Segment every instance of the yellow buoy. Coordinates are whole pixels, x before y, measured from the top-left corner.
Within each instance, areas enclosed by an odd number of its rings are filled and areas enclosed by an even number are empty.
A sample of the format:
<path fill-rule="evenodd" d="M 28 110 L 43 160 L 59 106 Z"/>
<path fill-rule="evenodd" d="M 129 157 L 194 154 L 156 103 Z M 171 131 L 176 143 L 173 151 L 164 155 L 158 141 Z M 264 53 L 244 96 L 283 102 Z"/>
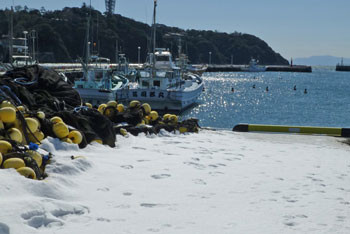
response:
<path fill-rule="evenodd" d="M 85 103 L 85 107 L 86 106 L 89 108 L 93 108 L 92 104 L 90 103 Z"/>
<path fill-rule="evenodd" d="M 178 121 L 178 117 L 175 115 L 170 115 L 169 120 L 173 123 L 177 123 Z"/>
<path fill-rule="evenodd" d="M 3 163 L 3 168 L 7 169 L 10 168 L 19 169 L 17 168 L 25 167 L 25 163 L 23 159 L 19 158 L 12 158 L 5 160 Z"/>
<path fill-rule="evenodd" d="M 78 131 L 76 130 L 74 130 L 70 132 L 67 137 L 75 144 L 79 144 L 81 143 L 83 138 L 81 133 Z"/>
<path fill-rule="evenodd" d="M 119 113 L 124 112 L 125 109 L 123 104 L 118 104 L 117 107 L 118 112 L 121 112 Z"/>
<path fill-rule="evenodd" d="M 0 166 L 1 166 L 3 159 L 3 157 L 1 153 L 0 154 Z"/>
<path fill-rule="evenodd" d="M 12 146 L 9 142 L 4 140 L 0 140 L 0 152 L 3 154 L 5 154 L 12 150 Z"/>
<path fill-rule="evenodd" d="M 18 173 L 27 178 L 34 179 L 36 179 L 36 175 L 33 169 L 29 167 L 20 167 L 22 168 L 18 168 L 17 171 Z"/>
<path fill-rule="evenodd" d="M 32 133 L 36 132 L 38 130 L 39 124 L 37 120 L 33 118 L 25 118 L 25 119 L 27 126 Z"/>
<path fill-rule="evenodd" d="M 107 104 L 107 106 L 112 106 L 116 108 L 118 104 L 116 101 L 109 101 Z"/>
<path fill-rule="evenodd" d="M 13 123 L 9 124 L 7 124 L 9 123 L 5 124 L 5 128 L 9 128 L 13 127 L 15 128 L 22 129 L 22 124 L 20 120 L 16 118 L 16 119 Z"/>
<path fill-rule="evenodd" d="M 34 136 L 32 134 L 28 134 L 29 140 L 34 143 L 38 143 L 44 139 L 45 137 L 44 133 L 41 131 L 37 131 L 33 133 L 34 135 Z M 36 141 L 38 140 L 39 142 Z M 34 137 L 35 135 L 35 138 Z"/>
<path fill-rule="evenodd" d="M 0 104 L 0 108 L 6 107 L 10 107 L 15 109 L 15 107 L 11 102 L 4 100 L 6 101 L 4 101 Z"/>
<path fill-rule="evenodd" d="M 18 106 L 17 108 L 19 111 L 24 113 L 26 110 L 24 106 Z"/>
<path fill-rule="evenodd" d="M 38 110 L 37 115 L 38 118 L 43 120 L 44 118 L 45 120 L 45 116 L 46 116 L 44 112 L 40 111 L 39 112 Z"/>
<path fill-rule="evenodd" d="M 12 128 L 8 130 L 7 133 L 9 135 L 10 139 L 11 139 L 18 142 L 22 142 L 22 138 L 23 138 L 22 134 L 20 130 L 16 128 Z"/>
<path fill-rule="evenodd" d="M 179 129 L 180 133 L 184 133 L 188 132 L 188 129 L 185 127 L 180 127 Z"/>
<path fill-rule="evenodd" d="M 137 107 L 141 105 L 139 101 L 138 100 L 134 100 L 129 103 L 129 107 L 132 108 Z"/>
<path fill-rule="evenodd" d="M 146 114 L 146 115 L 150 114 L 151 110 L 151 106 L 147 103 L 143 103 L 145 104 L 142 104 L 142 108 L 143 108 Z"/>
<path fill-rule="evenodd" d="M 168 120 L 171 115 L 172 114 L 164 114 L 163 116 L 163 120 L 166 121 Z"/>
<path fill-rule="evenodd" d="M 69 132 L 68 126 L 66 124 L 62 123 L 57 123 L 53 125 L 52 129 L 55 135 L 59 138 L 64 138 L 68 136 Z"/>
<path fill-rule="evenodd" d="M 53 117 L 50 119 L 51 122 L 55 124 L 58 123 L 63 123 L 63 122 L 62 118 L 61 118 L 57 116 Z"/>
<path fill-rule="evenodd" d="M 42 157 L 40 153 L 36 151 L 31 150 L 27 150 L 26 153 L 32 157 L 36 162 L 39 168 L 42 164 Z"/>
<path fill-rule="evenodd" d="M 157 120 L 159 116 L 157 112 L 155 111 L 151 111 L 149 115 L 152 121 L 153 121 Z"/>
<path fill-rule="evenodd" d="M 0 119 L 5 123 L 11 123 L 15 121 L 16 119 L 16 110 L 12 107 L 4 107 L 0 109 Z"/>
<path fill-rule="evenodd" d="M 64 142 L 71 144 L 73 144 L 72 140 L 67 137 L 66 138 L 62 138 L 61 141 Z"/>
<path fill-rule="evenodd" d="M 103 144 L 103 141 L 100 139 L 94 139 L 96 140 L 92 140 L 92 142 L 96 142 L 100 144 Z"/>
<path fill-rule="evenodd" d="M 149 124 L 149 118 L 146 118 L 149 116 L 146 116 L 143 120 L 143 121 L 145 124 Z"/>
<path fill-rule="evenodd" d="M 111 107 L 105 109 L 103 114 L 108 117 L 112 117 L 115 112 L 115 109 Z"/>
<path fill-rule="evenodd" d="M 122 136 L 126 136 L 127 134 L 127 130 L 123 128 L 120 129 L 120 133 Z"/>
<path fill-rule="evenodd" d="M 4 124 L 0 119 L 0 130 L 4 129 Z"/>
<path fill-rule="evenodd" d="M 103 103 L 104 104 L 99 105 L 98 110 L 101 114 L 103 114 L 105 109 L 107 106 L 107 105 Z"/>

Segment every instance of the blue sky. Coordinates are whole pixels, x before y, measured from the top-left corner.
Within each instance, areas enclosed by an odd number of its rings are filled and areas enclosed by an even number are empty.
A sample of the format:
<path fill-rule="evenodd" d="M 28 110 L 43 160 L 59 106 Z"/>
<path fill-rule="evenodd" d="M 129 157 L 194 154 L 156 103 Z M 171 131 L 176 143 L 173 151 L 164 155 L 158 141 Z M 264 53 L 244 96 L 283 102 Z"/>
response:
<path fill-rule="evenodd" d="M 255 35 L 266 41 L 273 49 L 287 59 L 299 57 L 306 57 L 314 55 L 330 55 L 342 57 L 350 57 L 350 30 L 349 26 L 350 20 L 350 0 L 344 0 L 262 0 L 158 0 L 158 22 L 166 25 L 189 29 L 196 29 L 215 30 L 228 33 L 236 31 Z M 151 23 L 153 0 L 117 0 L 116 12 L 124 16 L 143 22 Z M 83 2 L 90 2 L 87 0 L 14 0 L 15 5 L 26 5 L 30 8 L 39 8 L 43 6 L 47 9 L 61 9 L 66 6 L 81 6 Z M 104 0 L 91 0 L 94 8 L 101 11 L 105 10 Z M 10 6 L 13 0 L 0 0 L 2 6 Z"/>

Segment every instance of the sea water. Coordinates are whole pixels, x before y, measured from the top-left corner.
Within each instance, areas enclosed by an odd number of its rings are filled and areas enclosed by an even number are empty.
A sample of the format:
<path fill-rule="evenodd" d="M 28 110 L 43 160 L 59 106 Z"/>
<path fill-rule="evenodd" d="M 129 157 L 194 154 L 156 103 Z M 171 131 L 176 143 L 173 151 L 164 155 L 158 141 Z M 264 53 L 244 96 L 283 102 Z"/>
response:
<path fill-rule="evenodd" d="M 334 67 L 321 67 L 317 68 L 313 68 L 313 73 L 264 72 L 258 73 L 240 73 L 236 72 L 208 73 L 203 74 L 205 89 L 194 107 L 182 113 L 182 118 L 197 117 L 200 121 L 200 125 L 206 127 L 231 129 L 235 125 L 240 123 L 259 124 L 289 125 L 310 126 L 341 127 L 350 127 L 350 72 L 336 72 Z"/>

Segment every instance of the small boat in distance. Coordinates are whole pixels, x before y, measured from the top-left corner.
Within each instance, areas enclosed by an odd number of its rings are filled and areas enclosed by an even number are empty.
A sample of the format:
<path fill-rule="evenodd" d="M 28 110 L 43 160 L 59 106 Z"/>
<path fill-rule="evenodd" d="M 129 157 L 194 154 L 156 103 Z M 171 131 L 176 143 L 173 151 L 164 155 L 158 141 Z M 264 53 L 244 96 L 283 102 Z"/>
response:
<path fill-rule="evenodd" d="M 243 67 L 242 70 L 242 71 L 247 72 L 262 72 L 266 71 L 266 67 L 264 66 L 258 65 L 258 60 L 252 58 L 247 66 Z"/>

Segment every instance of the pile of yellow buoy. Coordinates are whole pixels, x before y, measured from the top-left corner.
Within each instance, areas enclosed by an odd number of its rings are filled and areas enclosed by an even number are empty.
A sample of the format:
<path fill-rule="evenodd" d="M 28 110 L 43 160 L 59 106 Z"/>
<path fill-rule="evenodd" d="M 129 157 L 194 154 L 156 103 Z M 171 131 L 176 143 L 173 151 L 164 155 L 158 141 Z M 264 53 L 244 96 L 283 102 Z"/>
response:
<path fill-rule="evenodd" d="M 35 162 L 35 165 L 44 172 L 46 164 L 43 161 L 43 155 L 27 146 L 34 143 L 40 145 L 42 140 L 46 137 L 44 133 L 47 129 L 43 132 L 41 129 L 41 124 L 47 126 L 47 121 L 51 127 L 52 125 L 51 134 L 53 138 L 55 136 L 63 142 L 74 144 L 78 144 L 82 143 L 84 136 L 80 131 L 69 126 L 65 123 L 62 118 L 57 116 L 47 119 L 45 113 L 41 111 L 32 112 L 24 106 L 16 106 L 8 101 L 3 101 L 0 105 L 0 168 L 7 169 L 13 168 L 20 174 L 28 178 L 35 179 L 42 179 L 37 177 L 37 170 L 33 169 L 32 164 L 28 165 L 28 156 L 31 162 Z M 157 111 L 152 110 L 150 105 L 146 103 L 141 104 L 140 102 L 135 100 L 130 102 L 127 107 L 114 101 L 99 105 L 97 111 L 109 118 L 117 113 L 122 114 L 127 111 L 138 114 L 139 118 L 139 122 L 134 126 L 135 128 L 150 125 L 166 125 L 171 126 L 183 133 L 188 131 L 186 127 L 181 126 L 177 115 L 167 114 L 160 116 Z M 129 133 L 125 128 L 120 128 L 118 133 L 125 136 Z M 23 150 L 17 155 L 23 154 L 26 156 L 14 156 L 18 150 L 18 146 L 22 146 Z M 87 103 L 84 105 L 89 108 L 93 108 L 91 104 Z M 102 140 L 98 139 L 93 141 L 102 144 Z"/>
<path fill-rule="evenodd" d="M 69 129 L 67 125 L 63 122 L 62 118 L 56 116 L 50 119 L 50 120 L 53 124 L 53 125 L 52 129 L 54 133 L 61 141 L 73 144 L 79 144 L 81 143 L 83 138 L 81 133 L 77 130 L 73 130 L 69 131 Z"/>
<path fill-rule="evenodd" d="M 40 144 L 45 137 L 44 133 L 40 129 L 41 126 L 40 121 L 45 119 L 45 113 L 41 111 L 35 113 L 31 112 L 24 106 L 16 106 L 8 101 L 3 101 L 0 105 L 0 129 L 2 134 L 0 134 L 0 164 L 1 168 L 6 169 L 12 168 L 17 170 L 18 173 L 28 178 L 36 179 L 36 174 L 33 169 L 27 166 L 25 161 L 22 157 L 29 157 L 34 159 L 39 169 L 42 165 L 42 155 L 37 151 L 28 149 L 23 152 L 17 157 L 9 156 L 18 150 L 13 148 L 13 145 L 28 145 L 30 142 Z M 78 144 L 82 143 L 82 134 L 77 130 L 69 130 L 68 126 L 63 121 L 61 118 L 56 116 L 56 117 L 51 118 L 52 126 L 52 130 L 56 137 L 67 143 Z"/>
<path fill-rule="evenodd" d="M 142 110 L 142 117 L 140 122 L 136 124 L 136 127 L 147 125 L 161 124 L 176 125 L 178 122 L 178 116 L 173 114 L 164 114 L 161 118 L 157 111 L 152 110 L 150 104 L 146 103 L 141 104 L 138 100 L 132 100 L 127 108 L 123 104 L 119 104 L 115 101 L 110 101 L 107 103 L 100 104 L 97 109 L 100 113 L 110 118 L 114 113 L 122 113 L 128 109 L 137 109 Z M 127 130 L 121 127 L 120 132 L 121 135 L 127 135 Z M 180 126 L 179 131 L 182 133 L 188 131 L 184 128 Z M 90 108 L 92 108 L 92 106 L 89 102 L 84 104 Z"/>

